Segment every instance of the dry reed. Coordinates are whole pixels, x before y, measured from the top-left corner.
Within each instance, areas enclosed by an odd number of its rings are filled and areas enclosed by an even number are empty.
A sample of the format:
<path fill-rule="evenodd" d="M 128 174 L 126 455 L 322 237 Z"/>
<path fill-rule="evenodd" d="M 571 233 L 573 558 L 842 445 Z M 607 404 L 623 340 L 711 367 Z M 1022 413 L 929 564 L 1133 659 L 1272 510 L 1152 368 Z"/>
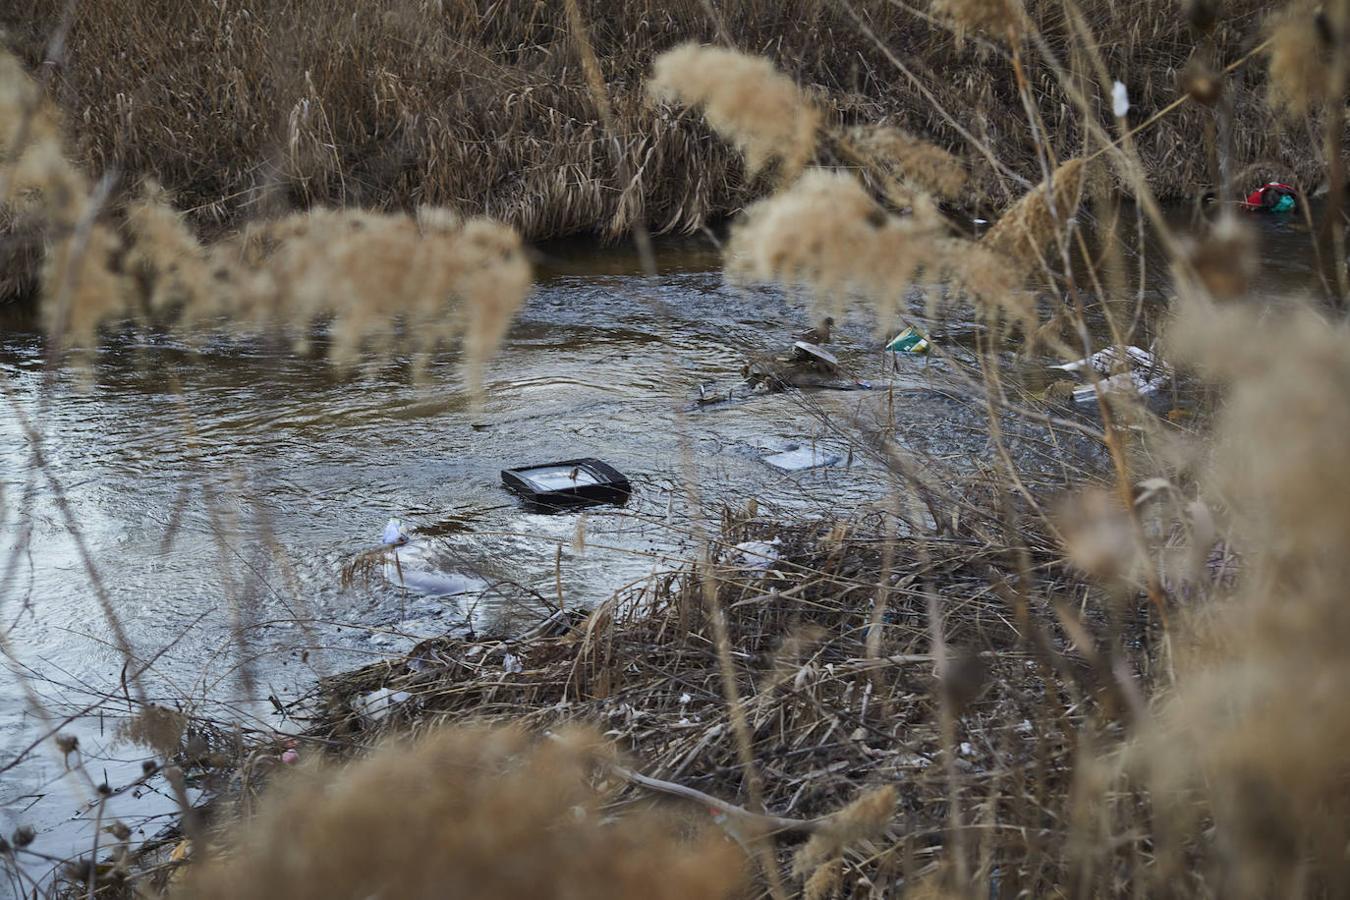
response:
<path fill-rule="evenodd" d="M 1065 236 L 1080 202 L 1086 168 L 1082 159 L 1071 159 L 1061 164 L 1047 180 L 1033 188 L 1003 213 L 980 241 L 986 249 L 999 255 L 1021 272 L 1028 273 L 1037 268 L 1054 247 L 1057 236 Z"/>
<path fill-rule="evenodd" d="M 958 157 L 928 142 L 895 128 L 884 126 L 857 126 L 847 131 L 847 137 L 864 156 L 878 162 L 894 176 L 916 184 L 921 189 L 946 199 L 957 199 L 967 185 L 967 173 L 964 165 Z"/>
<path fill-rule="evenodd" d="M 491 898 L 552 897 L 681 898 L 734 896 L 744 878 L 744 853 L 730 840 L 705 828 L 695 831 L 655 811 L 609 814 L 604 791 L 594 788 L 595 764 L 609 752 L 594 735 L 571 729 L 554 740 L 537 740 L 514 728 L 439 729 L 410 744 L 390 744 L 343 768 L 314 766 L 279 776 L 257 815 L 240 827 L 201 865 L 192 867 L 171 896 L 289 898 L 478 896 Z"/>
<path fill-rule="evenodd" d="M 290 329 L 300 350 L 307 347 L 314 328 L 328 322 L 329 356 L 338 366 L 351 366 L 368 354 L 384 359 L 396 351 L 410 352 L 417 366 L 450 341 L 462 338 L 469 393 L 480 393 L 483 364 L 494 354 L 531 287 L 531 270 L 518 234 L 509 227 L 481 218 L 464 219 L 448 209 L 419 208 L 416 217 L 395 213 L 318 209 L 252 225 L 241 234 L 205 247 L 159 185 L 146 183 L 142 195 L 126 204 L 121 229 L 104 220 L 85 178 L 65 158 L 59 132 L 48 122 L 36 86 L 7 54 L 0 53 L 0 62 L 14 77 L 0 97 L 0 134 L 14 162 L 0 165 L 0 183 L 35 195 L 30 202 L 54 238 L 43 267 L 43 313 L 49 333 L 65 346 L 95 346 L 101 326 L 139 318 L 188 328 L 203 323 Z"/>
<path fill-rule="evenodd" d="M 814 151 L 819 113 L 791 79 L 775 69 L 770 60 L 722 48 L 686 44 L 661 54 L 654 62 L 648 88 L 654 98 L 699 109 L 710 126 L 745 155 L 747 167 L 753 175 L 772 162 L 778 162 L 780 178 L 791 181 L 809 160 Z"/>
<path fill-rule="evenodd" d="M 1269 104 L 1285 118 L 1299 119 L 1323 104 L 1329 96 L 1330 86 L 1328 64 L 1330 51 L 1324 24 L 1320 29 L 1316 17 L 1321 14 L 1309 5 L 1294 4 L 1272 25 L 1269 55 Z"/>

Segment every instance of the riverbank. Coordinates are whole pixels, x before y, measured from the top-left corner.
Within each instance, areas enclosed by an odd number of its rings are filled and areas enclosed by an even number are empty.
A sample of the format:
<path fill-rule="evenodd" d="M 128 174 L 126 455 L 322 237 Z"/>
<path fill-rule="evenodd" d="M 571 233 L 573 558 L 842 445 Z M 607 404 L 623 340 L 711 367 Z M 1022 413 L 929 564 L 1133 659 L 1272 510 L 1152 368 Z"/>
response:
<path fill-rule="evenodd" d="M 1071 830 L 1041 825 L 1072 819 L 1071 771 L 1081 730 L 1088 728 L 1109 746 L 1129 733 L 1140 691 L 1149 691 L 1149 653 L 1115 661 L 1070 634 L 1107 631 L 1106 619 L 1021 596 L 997 517 L 978 514 L 940 536 L 895 540 L 888 514 L 783 524 L 749 510 L 728 510 L 707 557 L 615 596 L 586 615 L 558 618 L 526 639 L 427 639 L 405 654 L 325 679 L 289 710 L 305 728 L 294 737 L 254 746 L 214 778 L 250 811 L 268 773 L 288 774 L 285 761 L 361 757 L 388 736 L 507 726 L 539 736 L 577 725 L 592 729 L 618 750 L 618 763 L 597 763 L 614 784 L 605 803 L 610 817 L 638 815 L 656 799 L 681 811 L 690 828 L 711 828 L 728 841 L 768 840 L 776 858 L 806 886 L 868 884 L 877 891 L 949 890 L 956 858 L 973 867 L 962 877 L 993 889 L 1042 895 L 1075 881 Z M 895 808 L 876 829 L 820 854 L 821 837 L 848 804 L 890 784 Z M 1060 564 L 1060 551 L 1048 537 L 1024 532 L 1023 563 L 1041 571 L 1036 590 L 1069 596 L 1090 588 Z M 1126 646 L 1145 647 L 1157 636 L 1158 621 L 1141 614 L 1120 635 Z M 1122 837 L 1104 857 L 1125 860 L 1147 852 L 1144 839 Z M 1140 788 L 1117 799 L 1120 808 L 1148 808 Z M 415 884 L 416 876 L 391 871 L 371 877 Z M 753 782 L 758 812 L 744 807 L 747 781 Z M 973 822 L 952 813 L 952 801 L 977 812 Z M 152 852 L 160 864 L 181 831 Z M 177 866 L 172 864 L 152 870 L 162 886 Z M 280 892 L 304 886 L 284 882 L 255 885 Z M 321 852 L 302 841 L 278 853 Z M 269 861 L 253 858 L 249 867 L 272 872 Z"/>
<path fill-rule="evenodd" d="M 617 135 L 607 133 L 584 74 L 565 4 L 517 0 L 489 5 L 418 2 L 356 6 L 335 16 L 330 3 L 234 4 L 208 12 L 180 3 L 125 0 L 76 6 L 59 66 L 42 66 L 61 8 L 35 0 L 17 0 L 0 13 L 0 25 L 31 71 L 50 78 L 48 90 L 70 125 L 75 160 L 90 172 L 117 172 L 116 191 L 131 190 L 146 176 L 164 185 L 207 237 L 254 219 L 317 205 L 410 209 L 427 203 L 494 217 L 533 241 L 582 232 L 616 239 L 640 222 L 655 232 L 689 232 L 735 212 L 771 185 L 747 174 L 737 154 L 695 117 L 649 101 L 644 88 L 654 55 L 684 41 L 727 43 L 767 57 L 808 91 L 830 129 L 878 123 L 895 126 L 943 147 L 968 165 L 971 176 L 954 202 L 990 218 L 1042 177 L 1038 140 L 1064 159 L 1080 153 L 1088 140 L 1081 112 L 1039 55 L 1028 51 L 1020 62 L 1034 91 L 1040 128 L 1029 128 L 1008 51 L 978 34 L 952 31 L 929 11 L 878 0 L 732 4 L 717 10 L 695 0 L 661 4 L 588 0 L 578 5 L 596 52 Z M 1178 83 L 1199 35 L 1171 0 L 1126 5 L 1092 0 L 1081 5 L 1109 73 L 1128 87 L 1131 124 L 1142 123 L 1183 93 Z M 1259 57 L 1228 81 L 1232 106 L 1231 168 L 1258 182 L 1276 178 L 1313 189 L 1321 177 L 1318 148 L 1305 129 L 1288 125 L 1265 105 L 1264 59 Z M 1213 111 L 1191 103 L 1155 122 L 1136 142 L 1150 187 L 1163 199 L 1196 198 L 1212 188 L 1208 158 Z M 1245 0 L 1227 6 L 1211 37 L 1216 66 L 1233 64 L 1265 36 L 1269 4 Z M 1071 42 L 1060 4 L 1041 0 L 1026 7 L 1052 48 Z M 1109 96 L 1093 96 L 1097 122 L 1111 128 Z M 824 141 L 817 162 L 848 162 Z"/>

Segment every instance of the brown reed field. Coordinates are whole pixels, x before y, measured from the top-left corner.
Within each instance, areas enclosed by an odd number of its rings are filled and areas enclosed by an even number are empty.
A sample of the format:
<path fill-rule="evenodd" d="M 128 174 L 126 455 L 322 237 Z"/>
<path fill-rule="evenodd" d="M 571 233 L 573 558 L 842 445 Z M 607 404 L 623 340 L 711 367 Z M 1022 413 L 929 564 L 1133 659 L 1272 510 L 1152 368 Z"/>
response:
<path fill-rule="evenodd" d="M 694 229 L 729 214 L 727 276 L 799 289 L 825 314 L 860 308 L 888 318 L 917 284 L 935 321 L 968 307 L 982 325 L 976 364 L 950 364 L 987 413 L 988 461 L 924 454 L 864 417 L 834 424 L 885 471 L 887 504 L 786 521 L 746 504 L 705 523 L 698 553 L 677 567 L 524 635 L 431 638 L 404 654 L 323 679 L 293 707 L 307 764 L 287 768 L 283 740 L 145 707 L 129 728 L 185 808 L 174 833 L 133 849 L 121 822 L 49 888 L 68 897 L 501 897 L 1339 897 L 1350 893 L 1350 615 L 1343 597 L 1350 540 L 1350 347 L 1341 158 L 1350 57 L 1350 1 L 1276 8 L 1257 3 L 942 2 L 392 3 L 354 7 L 168 2 L 61 5 L 15 0 L 1 16 L 15 54 L 0 57 L 0 206 L 14 230 L 40 233 L 39 302 L 52 345 L 96 355 L 100 332 L 130 318 L 174 329 L 223 319 L 254 332 L 282 328 L 302 345 L 315 322 L 332 322 L 336 367 L 463 343 L 472 388 L 531 289 L 526 239 L 582 231 L 608 237 Z M 1123 198 L 1156 235 L 1155 263 L 1171 270 L 1158 353 L 1205 391 L 1183 418 L 1101 387 L 1093 419 L 1072 419 L 1005 378 L 1010 359 L 1040 354 L 1067 360 L 1131 343 L 1141 326 L 1119 234 L 1082 223 L 1120 221 Z M 1267 296 L 1252 290 L 1247 250 L 1259 239 L 1228 202 L 1211 206 L 1194 235 L 1175 234 L 1159 202 L 1215 190 L 1224 201 L 1247 170 L 1327 193 L 1311 235 L 1324 259 L 1321 296 Z M 1049 447 L 1084 439 L 1101 451 L 1052 492 L 1030 481 L 1007 444 L 1013 426 L 1035 428 Z M 223 776 L 207 802 L 191 808 L 182 784 L 207 768 Z M 382 689 L 406 698 L 389 715 L 372 716 L 359 699 Z M 978 237 L 956 211 L 998 210 L 997 222 Z M 745 542 L 774 542 L 768 566 L 746 564 Z M 0 842 L 0 861 L 33 851 L 19 834 Z M 1111 109 L 1118 78 L 1134 111 Z M 72 778 L 91 780 L 69 743 Z"/>

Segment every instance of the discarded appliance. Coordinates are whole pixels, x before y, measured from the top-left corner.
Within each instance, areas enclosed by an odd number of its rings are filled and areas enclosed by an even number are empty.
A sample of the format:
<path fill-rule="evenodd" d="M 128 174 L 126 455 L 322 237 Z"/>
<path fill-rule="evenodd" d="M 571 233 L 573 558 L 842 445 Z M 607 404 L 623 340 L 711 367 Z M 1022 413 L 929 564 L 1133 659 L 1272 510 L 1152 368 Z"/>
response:
<path fill-rule="evenodd" d="M 798 471 L 838 465 L 843 459 L 841 454 L 816 447 L 792 445 L 785 450 L 761 457 L 763 462 L 782 471 Z"/>
<path fill-rule="evenodd" d="M 885 349 L 894 352 L 903 352 L 921 354 L 927 353 L 930 347 L 930 338 L 922 333 L 912 326 L 908 326 L 886 344 Z"/>
<path fill-rule="evenodd" d="M 620 505 L 627 501 L 631 493 L 631 487 L 627 477 L 611 466 L 595 458 L 582 458 L 537 465 L 506 469 L 501 472 L 502 482 L 507 488 L 542 510 L 557 510 L 585 505 L 609 503 Z"/>

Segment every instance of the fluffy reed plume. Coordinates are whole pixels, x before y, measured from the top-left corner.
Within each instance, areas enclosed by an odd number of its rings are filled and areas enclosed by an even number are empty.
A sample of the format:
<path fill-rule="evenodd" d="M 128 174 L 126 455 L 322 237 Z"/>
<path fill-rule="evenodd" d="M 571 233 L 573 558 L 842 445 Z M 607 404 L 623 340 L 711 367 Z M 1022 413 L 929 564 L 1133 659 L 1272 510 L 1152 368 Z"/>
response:
<path fill-rule="evenodd" d="M 605 797 L 591 786 L 593 762 L 608 750 L 587 732 L 568 732 L 558 740 L 533 741 L 519 730 L 458 728 L 437 731 L 413 744 L 389 744 L 343 769 L 317 767 L 288 774 L 269 790 L 256 817 L 233 828 L 223 850 L 191 869 L 174 896 L 204 898 L 484 897 L 488 898 L 555 897 L 678 898 L 731 896 L 742 884 L 744 858 L 739 848 L 717 832 L 680 836 L 673 823 L 652 812 L 615 815 L 604 808 Z"/>
<path fill-rule="evenodd" d="M 829 301 L 839 313 L 849 294 L 860 296 L 886 314 L 898 302 L 919 268 L 932 259 L 936 233 L 934 223 L 888 215 L 853 177 L 841 172 L 812 169 L 786 190 L 750 206 L 732 233 L 727 249 L 729 273 L 737 276 L 777 281 L 807 289 L 820 304 Z"/>
<path fill-rule="evenodd" d="M 777 159 L 783 179 L 791 179 L 805 166 L 814 151 L 819 112 L 792 80 L 777 70 L 770 60 L 726 49 L 687 43 L 661 54 L 654 62 L 647 91 L 660 102 L 675 102 L 700 109 L 709 125 L 741 152 L 752 175 Z"/>
<path fill-rule="evenodd" d="M 1017 273 L 1006 259 L 981 244 L 944 235 L 940 220 L 921 204 L 910 217 L 894 216 L 883 210 L 854 177 L 838 171 L 811 170 L 786 189 L 749 207 L 733 231 L 727 247 L 727 271 L 734 277 L 774 281 L 807 290 L 817 304 L 827 304 L 838 315 L 852 296 L 867 302 L 883 322 L 893 315 L 919 273 L 935 279 L 948 278 L 967 292 L 987 316 L 1002 313 L 1027 327 L 1034 316 L 1029 299 L 1016 292 Z"/>
<path fill-rule="evenodd" d="M 86 229 L 77 229 L 57 238 L 49 248 L 42 268 L 43 318 L 47 331 L 66 346 L 89 347 L 96 344 L 99 325 L 107 320 L 127 318 L 135 311 L 130 285 L 119 270 L 118 259 L 124 246 L 115 231 L 103 224 L 92 224 Z"/>
<path fill-rule="evenodd" d="M 1269 73 L 1268 100 L 1273 109 L 1291 119 L 1304 116 L 1327 100 L 1329 88 L 1328 62 L 1329 46 L 1327 38 L 1320 29 L 1313 8 L 1296 4 L 1277 20 L 1272 30 L 1269 54 Z"/>
<path fill-rule="evenodd" d="M 848 847 L 860 841 L 879 835 L 890 822 L 895 812 L 897 796 L 894 786 L 886 785 L 868 791 L 831 816 L 827 827 L 812 835 L 811 839 L 798 850 L 794 858 L 794 871 L 800 876 L 806 876 L 809 884 L 820 866 L 830 866 Z"/>
<path fill-rule="evenodd" d="M 1192 273 L 1215 299 L 1233 299 L 1245 295 L 1251 280 L 1255 275 L 1261 259 L 1256 230 L 1247 222 L 1240 221 L 1232 212 L 1221 215 L 1202 238 L 1185 240 L 1183 246 L 1190 273 L 1178 273 L 1184 275 Z"/>
<path fill-rule="evenodd" d="M 1128 516 L 1115 493 L 1099 488 L 1090 488 L 1066 499 L 1060 506 L 1058 520 L 1067 559 L 1085 573 L 1106 582 L 1129 576 L 1139 560 Z"/>
<path fill-rule="evenodd" d="M 1208 608 L 1218 613 L 1197 618 L 1192 645 L 1179 659 L 1180 691 L 1150 744 L 1155 796 L 1184 807 L 1190 790 L 1207 799 L 1214 830 L 1218 896 L 1335 895 L 1350 880 L 1350 860 L 1344 852 L 1350 837 L 1350 763 L 1344 749 L 1350 745 L 1350 672 L 1350 609 L 1343 597 L 1350 570 L 1350 474 L 1342 452 L 1350 427 L 1350 338 L 1345 326 L 1304 307 L 1282 310 L 1278 317 L 1236 305 L 1221 307 L 1193 298 L 1185 301 L 1169 334 L 1174 353 L 1228 390 L 1218 417 L 1206 490 L 1225 503 L 1230 540 L 1245 562 L 1234 596 Z M 1196 820 L 1182 841 L 1205 827 Z"/>
<path fill-rule="evenodd" d="M 985 248 L 1002 256 L 1024 273 L 1032 272 L 1052 245 L 1056 234 L 1065 229 L 1078 207 L 1084 182 L 1085 166 L 1082 159 L 1071 159 L 1060 165 L 1048 180 L 1034 187 L 1007 210 L 980 240 Z"/>
<path fill-rule="evenodd" d="M 885 126 L 857 126 L 846 131 L 846 136 L 864 156 L 884 166 L 893 176 L 912 183 L 940 197 L 954 199 L 960 195 L 967 181 L 967 173 L 961 160 L 939 147 L 896 128 Z"/>
<path fill-rule="evenodd" d="M 82 173 L 66 159 L 58 118 L 14 55 L 0 49 L 0 208 L 35 208 L 69 226 L 80 218 L 88 193 L 88 184 Z"/>
<path fill-rule="evenodd" d="M 202 319 L 225 311 L 223 301 L 207 299 L 213 279 L 210 274 L 207 253 L 179 211 L 173 207 L 166 192 L 156 182 L 147 182 L 140 197 L 127 205 L 125 228 L 131 244 L 124 263 L 127 274 L 136 281 L 139 294 L 144 297 L 151 312 L 160 313 L 177 310 L 190 320 Z"/>
<path fill-rule="evenodd" d="M 1027 18 L 1021 0 L 932 0 L 931 7 L 935 15 L 953 24 L 958 31 L 958 35 L 967 30 L 983 33 L 998 39 L 1009 38 L 1015 40 L 1020 38 L 1027 29 Z"/>
<path fill-rule="evenodd" d="M 302 348 L 315 324 L 331 319 L 331 359 L 340 366 L 352 365 L 368 352 L 379 356 L 406 349 L 418 364 L 442 344 L 462 337 L 469 392 L 479 394 L 484 363 L 495 352 L 531 287 L 531 269 L 516 231 L 485 218 L 465 219 L 446 209 L 424 208 L 416 215 L 318 209 L 250 227 L 241 235 L 204 248 L 165 192 L 152 182 L 126 207 L 122 234 L 93 216 L 87 179 L 66 160 L 59 129 L 43 107 L 39 90 L 10 55 L 0 54 L 0 134 L 5 152 L 0 159 L 0 182 L 6 199 L 23 194 L 46 224 L 51 239 L 42 274 L 43 313 L 50 333 L 65 345 L 92 346 L 102 324 L 142 316 L 182 327 L 220 316 L 235 324 L 292 327 Z"/>
<path fill-rule="evenodd" d="M 467 381 L 473 394 L 481 387 L 481 368 L 499 345 L 514 314 L 522 306 L 531 284 L 531 271 L 518 235 L 511 228 L 483 219 L 464 220 L 447 210 L 423 209 L 416 220 L 406 215 L 358 211 L 314 210 L 255 227 L 241 241 L 236 264 L 238 300 L 232 314 L 242 319 L 298 326 L 301 346 L 307 339 L 307 329 L 314 321 L 332 316 L 330 357 L 339 365 L 353 365 L 364 352 L 385 353 L 400 345 L 420 360 L 443 343 L 461 336 L 465 344 Z"/>

